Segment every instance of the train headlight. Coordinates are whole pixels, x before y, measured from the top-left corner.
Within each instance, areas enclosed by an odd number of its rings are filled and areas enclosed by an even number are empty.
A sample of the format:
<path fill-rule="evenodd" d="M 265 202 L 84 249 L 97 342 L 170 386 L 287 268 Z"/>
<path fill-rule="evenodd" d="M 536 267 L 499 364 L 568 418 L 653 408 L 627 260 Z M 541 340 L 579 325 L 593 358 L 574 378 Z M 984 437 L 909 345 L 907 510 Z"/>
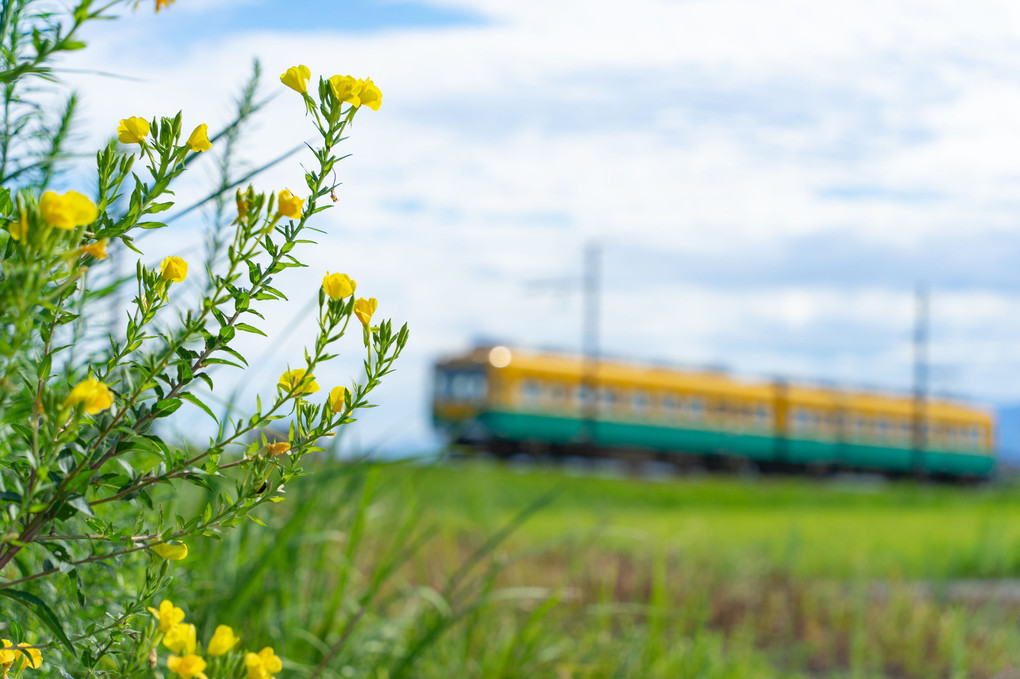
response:
<path fill-rule="evenodd" d="M 496 346 L 491 349 L 488 356 L 490 364 L 496 368 L 503 368 L 509 365 L 512 359 L 511 351 L 506 346 Z"/>

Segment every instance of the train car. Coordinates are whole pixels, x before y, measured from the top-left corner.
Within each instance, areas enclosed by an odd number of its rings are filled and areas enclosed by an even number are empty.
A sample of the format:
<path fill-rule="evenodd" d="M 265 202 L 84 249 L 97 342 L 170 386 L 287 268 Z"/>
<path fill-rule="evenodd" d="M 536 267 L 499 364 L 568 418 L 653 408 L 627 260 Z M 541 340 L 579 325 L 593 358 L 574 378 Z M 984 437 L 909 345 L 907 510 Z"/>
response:
<path fill-rule="evenodd" d="M 590 373 L 580 357 L 497 347 L 478 347 L 466 353 L 437 362 L 434 372 L 432 405 L 434 423 L 454 442 L 476 446 L 504 456 L 523 451 L 560 455 L 598 455 L 693 462 L 707 466 L 753 464 L 762 469 L 862 470 L 943 477 L 979 479 L 990 476 L 995 465 L 992 414 L 968 404 L 929 399 L 920 406 L 909 396 L 846 390 L 781 382 L 739 380 L 718 372 L 685 370 L 602 359 Z"/>

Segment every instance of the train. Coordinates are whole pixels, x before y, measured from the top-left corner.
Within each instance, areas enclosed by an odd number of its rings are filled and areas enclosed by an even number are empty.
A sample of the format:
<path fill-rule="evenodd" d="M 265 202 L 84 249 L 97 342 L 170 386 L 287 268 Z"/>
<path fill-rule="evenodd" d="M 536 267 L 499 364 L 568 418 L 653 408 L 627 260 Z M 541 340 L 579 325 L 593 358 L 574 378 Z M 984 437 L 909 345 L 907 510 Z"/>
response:
<path fill-rule="evenodd" d="M 855 471 L 964 480 L 986 480 L 995 470 L 995 416 L 986 409 L 958 401 L 774 380 L 739 379 L 716 370 L 696 370 L 601 358 L 596 362 L 576 355 L 483 345 L 435 362 L 432 379 L 432 413 L 434 425 L 452 442 L 504 458 L 523 453 L 553 457 L 587 456 L 660 461 L 687 467 L 826 472 Z"/>

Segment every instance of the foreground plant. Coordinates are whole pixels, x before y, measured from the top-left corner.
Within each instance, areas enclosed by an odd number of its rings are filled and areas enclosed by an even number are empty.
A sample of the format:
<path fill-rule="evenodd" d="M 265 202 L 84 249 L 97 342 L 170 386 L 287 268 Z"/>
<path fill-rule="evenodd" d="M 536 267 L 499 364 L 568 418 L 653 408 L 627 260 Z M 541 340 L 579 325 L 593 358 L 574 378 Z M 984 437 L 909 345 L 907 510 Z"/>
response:
<path fill-rule="evenodd" d="M 150 625 L 146 609 L 168 584 L 171 562 L 186 561 L 190 540 L 216 537 L 264 504 L 283 500 L 283 485 L 302 473 L 302 456 L 321 450 L 317 442 L 349 422 L 391 367 L 407 341 L 406 325 L 395 333 L 389 319 L 373 324 L 377 300 L 354 297 L 356 283 L 348 274 L 327 274 L 318 295 L 317 332 L 303 355 L 281 366 L 278 386 L 259 395 L 253 412 L 217 418 L 207 403 L 217 365 L 246 370 L 249 361 L 236 346 L 237 332 L 266 335 L 259 326 L 267 302 L 285 299 L 274 278 L 303 265 L 297 255 L 313 215 L 329 207 L 339 142 L 363 104 L 377 111 L 382 95 L 372 81 L 346 77 L 320 78 L 315 96 L 295 87 L 291 68 L 280 80 L 300 92 L 318 137 L 304 191 L 260 192 L 251 187 L 235 192 L 236 217 L 214 242 L 203 267 L 193 267 L 181 256 L 159 252 L 153 265 L 135 240 L 143 230 L 165 227 L 159 215 L 176 207 L 172 187 L 198 155 L 214 147 L 204 123 L 185 133 L 182 115 L 148 120 L 128 115 L 117 126 L 117 140 L 97 153 L 96 178 L 74 177 L 72 190 L 59 193 L 46 189 L 64 152 L 56 147 L 38 159 L 15 135 L 45 123 L 38 109 L 5 108 L 0 218 L 0 631 L 13 639 L 0 650 L 2 673 L 38 667 L 43 648 L 48 662 L 77 676 L 140 677 L 159 664 L 178 677 L 270 677 L 283 666 L 270 649 L 212 663 L 198 654 L 195 630 L 164 600 Z M 67 34 L 51 13 L 34 9 L 31 0 L 15 0 L 0 12 L 7 101 L 16 101 L 25 81 L 45 72 L 46 60 Z M 365 374 L 349 388 L 333 385 L 322 397 L 315 371 L 334 357 L 353 316 L 360 325 Z M 182 449 L 161 436 L 157 423 L 185 406 L 210 418 L 216 432 L 201 449 Z M 193 514 L 166 514 L 159 500 L 184 482 L 200 485 L 209 492 Z M 115 246 L 122 256 L 134 256 L 133 299 L 124 307 L 116 299 L 123 282 L 101 262 Z M 229 628 L 208 640 L 206 655 L 222 657 L 234 643 Z M 102 14 L 84 0 L 68 19 L 74 27 Z M 112 306 L 127 321 L 95 331 L 95 318 Z M 281 419 L 289 423 L 274 441 L 262 433 Z M 156 651 L 159 639 L 174 653 L 162 661 Z M 232 479 L 232 492 L 210 479 Z M 305 84 L 310 76 L 307 67 L 296 67 Z"/>

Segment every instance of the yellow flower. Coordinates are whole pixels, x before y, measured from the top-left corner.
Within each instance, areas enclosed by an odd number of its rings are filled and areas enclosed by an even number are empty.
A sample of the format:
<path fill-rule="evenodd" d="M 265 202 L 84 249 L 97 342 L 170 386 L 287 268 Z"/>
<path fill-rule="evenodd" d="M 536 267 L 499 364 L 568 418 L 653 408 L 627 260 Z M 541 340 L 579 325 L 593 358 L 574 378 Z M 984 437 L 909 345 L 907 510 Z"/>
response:
<path fill-rule="evenodd" d="M 152 546 L 153 551 L 162 558 L 169 560 L 182 560 L 188 556 L 188 548 L 186 544 L 180 541 L 172 541 L 168 543 L 158 543 Z"/>
<path fill-rule="evenodd" d="M 16 241 L 21 241 L 26 237 L 28 230 L 28 224 L 27 213 L 22 212 L 18 221 L 13 221 L 7 226 L 11 237 Z"/>
<path fill-rule="evenodd" d="M 322 286 L 327 295 L 332 299 L 337 300 L 347 297 L 353 294 L 356 288 L 356 282 L 347 275 L 338 273 L 330 274 L 327 270 L 327 275 L 323 278 Z"/>
<path fill-rule="evenodd" d="M 42 218 L 48 225 L 65 230 L 69 230 L 90 224 L 98 218 L 98 210 L 91 200 L 79 193 L 72 190 L 61 195 L 51 191 L 44 192 L 39 201 L 39 208 Z"/>
<path fill-rule="evenodd" d="M 108 239 L 104 238 L 100 240 L 81 247 L 82 254 L 90 255 L 97 259 L 103 259 L 107 258 L 106 247 L 108 243 Z"/>
<path fill-rule="evenodd" d="M 76 385 L 71 391 L 65 400 L 63 405 L 71 407 L 83 402 L 85 412 L 91 415 L 96 414 L 111 407 L 113 403 L 113 396 L 106 385 L 93 377 L 89 377 Z"/>
<path fill-rule="evenodd" d="M 360 298 L 355 301 L 354 308 L 354 313 L 365 327 L 369 326 L 372 317 L 378 306 L 377 298 L 364 299 L 366 298 Z"/>
<path fill-rule="evenodd" d="M 313 393 L 319 391 L 320 387 L 315 381 L 312 375 L 306 376 L 306 369 L 295 369 L 286 371 L 282 374 L 277 384 L 289 393 L 293 392 L 296 395 Z"/>
<path fill-rule="evenodd" d="M 199 656 L 193 654 L 189 654 L 182 657 L 171 655 L 167 658 L 167 668 L 182 679 L 208 679 L 207 675 L 203 672 L 208 664 Z"/>
<path fill-rule="evenodd" d="M 167 7 L 176 0 L 155 0 L 155 11 L 158 13 L 160 9 L 164 7 Z"/>
<path fill-rule="evenodd" d="M 190 150 L 194 152 L 200 152 L 208 150 L 212 147 L 208 137 L 208 124 L 200 124 L 191 134 L 186 143 Z"/>
<path fill-rule="evenodd" d="M 277 214 L 286 217 L 293 219 L 299 219 L 301 215 L 303 200 L 293 195 L 290 191 L 285 189 L 279 193 L 278 198 Z"/>
<path fill-rule="evenodd" d="M 141 143 L 149 133 L 150 128 L 149 124 L 145 119 L 138 117 L 131 117 L 126 119 L 122 119 L 117 127 L 118 140 L 123 144 Z M 158 11 L 159 5 L 157 0 L 157 9 Z"/>
<path fill-rule="evenodd" d="M 148 606 L 148 611 L 154 616 L 159 623 L 159 630 L 163 632 L 167 632 L 183 620 L 185 616 L 184 612 L 181 608 L 175 607 L 168 599 L 161 602 L 158 610 Z"/>
<path fill-rule="evenodd" d="M 190 654 L 194 653 L 197 646 L 196 633 L 196 629 L 193 624 L 183 623 L 179 623 L 164 633 L 163 643 L 168 649 L 174 653 L 179 653 Z"/>
<path fill-rule="evenodd" d="M 37 648 L 25 648 L 20 654 L 24 663 L 30 668 L 37 669 L 42 665 L 42 654 Z M 24 654 L 24 651 L 28 653 L 27 658 Z"/>
<path fill-rule="evenodd" d="M 172 282 L 181 282 L 185 280 L 188 270 L 188 265 L 186 261 L 179 257 L 173 256 L 168 256 L 161 262 L 161 277 L 166 280 Z"/>
<path fill-rule="evenodd" d="M 289 452 L 291 448 L 291 444 L 288 442 L 276 442 L 266 446 L 266 453 L 271 456 L 276 456 L 285 454 Z"/>
<path fill-rule="evenodd" d="M 257 654 L 249 652 L 246 656 L 245 665 L 247 669 L 248 679 L 272 679 L 273 673 L 278 672 L 282 670 L 282 662 L 275 654 L 272 647 L 265 647 Z"/>
<path fill-rule="evenodd" d="M 208 644 L 206 652 L 211 656 L 219 656 L 225 654 L 235 645 L 239 642 L 239 638 L 234 633 L 231 627 L 224 625 L 217 626 L 213 635 Z"/>
<path fill-rule="evenodd" d="M 334 75 L 329 78 L 330 87 L 334 95 L 338 101 L 349 103 L 356 108 L 360 106 L 361 102 L 360 94 L 362 90 L 363 82 L 351 76 L 346 76 Z"/>
<path fill-rule="evenodd" d="M 298 92 L 303 94 L 307 92 L 307 84 L 310 77 L 310 70 L 305 64 L 288 68 L 286 72 L 280 75 L 280 79 L 283 84 Z"/>
<path fill-rule="evenodd" d="M 363 82 L 360 95 L 361 103 L 375 111 L 378 111 L 381 105 L 382 93 L 370 78 L 366 78 Z"/>
<path fill-rule="evenodd" d="M 0 659 L 0 666 L 8 666 L 16 660 L 17 656 L 17 652 L 8 649 L 12 648 L 12 642 L 7 639 L 0 639 Z M 4 673 L 6 674 L 6 669 Z"/>
<path fill-rule="evenodd" d="M 333 413 L 338 413 L 344 410 L 345 406 L 345 400 L 348 390 L 342 386 L 336 386 L 330 392 L 328 402 Z"/>
<path fill-rule="evenodd" d="M 42 662 L 42 656 L 38 649 L 21 645 L 13 645 L 11 641 L 3 638 L 0 642 L 0 667 L 7 668 L 20 657 L 23 664 L 34 669 L 39 668 Z M 6 668 L 3 675 L 6 676 Z"/>

